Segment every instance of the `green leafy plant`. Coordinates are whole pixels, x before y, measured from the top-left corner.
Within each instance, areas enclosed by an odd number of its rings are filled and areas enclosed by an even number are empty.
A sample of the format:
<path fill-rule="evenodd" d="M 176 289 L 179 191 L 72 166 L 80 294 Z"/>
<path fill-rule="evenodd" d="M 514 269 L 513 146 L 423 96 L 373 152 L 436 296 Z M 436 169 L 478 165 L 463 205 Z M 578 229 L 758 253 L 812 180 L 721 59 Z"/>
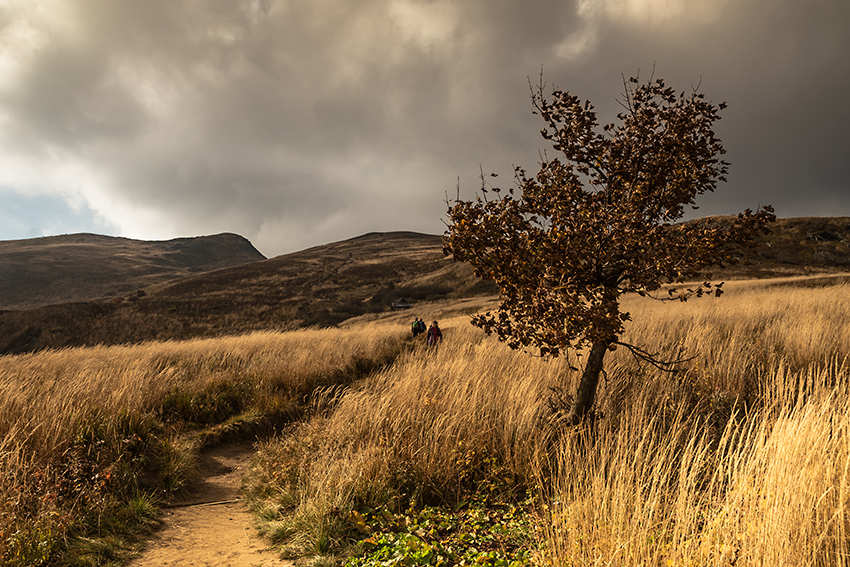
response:
<path fill-rule="evenodd" d="M 515 567 L 528 564 L 532 550 L 532 522 L 527 512 L 530 500 L 520 504 L 492 501 L 486 496 L 478 494 L 454 508 L 426 506 L 417 512 L 412 506 L 405 514 L 394 514 L 386 509 L 352 512 L 349 519 L 358 531 L 369 536 L 360 540 L 354 548 L 354 553 L 346 563 L 346 567 L 376 567 L 384 565 L 481 565 L 487 567 Z"/>

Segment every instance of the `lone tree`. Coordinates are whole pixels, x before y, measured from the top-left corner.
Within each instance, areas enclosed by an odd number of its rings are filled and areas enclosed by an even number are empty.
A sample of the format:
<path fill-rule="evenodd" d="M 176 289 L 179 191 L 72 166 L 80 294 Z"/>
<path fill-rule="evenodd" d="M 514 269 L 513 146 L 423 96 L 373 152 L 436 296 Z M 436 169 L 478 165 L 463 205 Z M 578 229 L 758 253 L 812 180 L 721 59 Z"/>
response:
<path fill-rule="evenodd" d="M 758 232 L 767 232 L 767 224 L 776 218 L 770 205 L 753 212 L 748 209 L 729 224 L 710 219 L 677 223 L 699 195 L 714 190 L 719 180 L 725 182 L 729 164 L 718 157 L 726 152 L 712 128 L 725 104 L 716 107 L 695 90 L 678 94 L 659 79 L 641 83 L 634 77 L 626 82 L 617 123 L 599 127 L 593 105 L 557 88 L 546 98 L 542 82 L 532 90 L 532 105 L 546 124 L 541 133 L 561 155 L 553 159 L 543 156 L 537 176 L 530 178 L 522 167 L 514 167 L 519 196 L 488 186 L 482 173 L 481 194 L 473 201 L 448 201 L 448 229 L 444 235 L 444 253 L 471 264 L 477 276 L 494 280 L 500 286 L 500 303 L 496 312 L 475 316 L 471 322 L 516 349 L 538 350 L 541 355 L 556 357 L 568 349 L 589 350 L 568 419 L 575 424 L 591 410 L 606 352 L 622 344 L 644 358 L 650 353 L 618 341 L 631 315 L 620 310 L 619 299 L 624 293 L 653 294 L 663 286 L 697 278 L 710 279 L 707 268 L 734 264 Z M 682 300 L 711 293 L 720 296 L 722 284 L 706 282 L 686 288 L 670 289 L 664 298 Z"/>

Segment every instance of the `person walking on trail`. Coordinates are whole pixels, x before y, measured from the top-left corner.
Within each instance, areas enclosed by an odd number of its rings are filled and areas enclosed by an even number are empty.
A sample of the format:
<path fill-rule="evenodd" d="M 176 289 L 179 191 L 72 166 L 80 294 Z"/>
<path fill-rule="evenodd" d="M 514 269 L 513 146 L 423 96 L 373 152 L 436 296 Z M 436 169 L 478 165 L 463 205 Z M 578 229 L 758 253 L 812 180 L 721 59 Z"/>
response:
<path fill-rule="evenodd" d="M 438 324 L 435 320 L 427 331 L 426 340 L 427 345 L 436 345 L 442 341 L 443 336 Z"/>
<path fill-rule="evenodd" d="M 426 327 L 424 322 L 421 318 L 416 318 L 412 324 L 411 327 L 413 338 L 415 338 L 419 335 L 426 332 Z"/>

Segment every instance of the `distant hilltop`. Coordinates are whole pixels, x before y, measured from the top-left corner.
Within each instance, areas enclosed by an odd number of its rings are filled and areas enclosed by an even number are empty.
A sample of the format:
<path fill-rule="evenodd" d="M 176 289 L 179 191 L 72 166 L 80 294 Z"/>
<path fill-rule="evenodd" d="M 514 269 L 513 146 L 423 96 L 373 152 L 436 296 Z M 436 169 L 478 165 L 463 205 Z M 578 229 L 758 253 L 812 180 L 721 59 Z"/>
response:
<path fill-rule="evenodd" d="M 795 218 L 780 218 L 770 226 L 770 233 L 766 235 L 759 235 L 755 245 L 747 256 L 746 261 L 723 270 L 716 270 L 715 274 L 722 277 L 740 278 L 755 277 L 759 278 L 820 273 L 850 272 L 850 217 L 797 217 Z M 719 222 L 731 222 L 734 217 L 710 217 Z"/>
<path fill-rule="evenodd" d="M 267 259 L 247 239 L 236 234 L 224 233 L 218 235 L 181 238 L 164 241 L 145 241 L 91 234 L 76 234 L 0 242 L 0 310 L 16 310 L 63 303 L 108 301 L 134 298 L 134 294 L 152 286 L 225 268 L 231 268 Z M 769 235 L 760 237 L 748 257 L 748 263 L 714 271 L 716 277 L 763 277 L 820 272 L 850 271 L 850 217 L 802 217 L 778 219 Z M 281 259 L 314 256 L 315 262 L 344 249 L 361 259 L 362 267 L 345 266 L 344 270 L 368 270 L 381 264 L 380 257 L 389 254 L 399 257 L 415 256 L 427 249 L 433 257 L 442 257 L 440 236 L 398 231 L 368 233 L 345 241 L 312 247 L 304 251 L 277 257 Z M 431 263 L 418 267 L 410 266 L 424 277 Z M 720 223 L 730 223 L 734 217 L 709 217 Z M 236 289 L 229 290 L 224 282 L 220 294 L 235 293 Z M 190 285 L 205 287 L 201 276 Z M 318 266 L 301 266 L 308 273 Z M 263 271 L 272 269 L 270 264 Z"/>
<path fill-rule="evenodd" d="M 235 234 L 226 233 L 210 236 L 180 238 L 164 241 L 146 241 L 82 233 L 20 240 L 0 241 L 0 310 L 31 308 L 50 304 L 107 300 L 127 296 L 149 286 L 189 275 L 266 259 L 247 239 Z"/>

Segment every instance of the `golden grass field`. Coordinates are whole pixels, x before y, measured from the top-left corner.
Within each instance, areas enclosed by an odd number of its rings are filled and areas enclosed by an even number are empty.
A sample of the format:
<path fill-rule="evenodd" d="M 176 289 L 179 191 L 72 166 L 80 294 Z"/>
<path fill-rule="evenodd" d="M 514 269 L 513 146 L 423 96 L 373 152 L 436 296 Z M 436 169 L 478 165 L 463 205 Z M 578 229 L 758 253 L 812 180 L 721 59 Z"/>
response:
<path fill-rule="evenodd" d="M 0 357 L 0 463 L 0 557 L 10 565 L 69 556 L 68 541 L 84 532 L 89 541 L 106 535 L 89 527 L 122 510 L 165 484 L 179 484 L 174 468 L 180 440 L 193 428 L 251 414 L 290 412 L 304 419 L 261 446 L 250 483 L 268 534 L 308 549 L 361 503 L 453 502 L 482 480 L 536 492 L 534 560 L 541 565 L 850 565 L 850 384 L 846 357 L 850 350 L 850 289 L 845 285 L 813 286 L 799 279 L 728 282 L 725 296 L 675 303 L 625 297 L 622 305 L 634 316 L 623 339 L 667 358 L 694 357 L 673 375 L 638 362 L 625 348 L 609 353 L 593 420 L 572 429 L 560 425 L 548 401 L 556 388 L 573 391 L 571 366 L 582 360 L 549 360 L 510 350 L 469 325 L 466 313 L 485 307 L 483 300 L 455 304 L 433 303 L 412 314 L 360 317 L 339 328 L 122 347 L 83 348 Z M 407 340 L 408 317 L 439 318 L 447 340 L 436 351 Z"/>
<path fill-rule="evenodd" d="M 236 414 L 297 414 L 299 401 L 315 389 L 340 383 L 396 356 L 402 332 L 387 326 L 341 333 L 333 330 L 306 330 L 287 333 L 257 333 L 239 337 L 139 345 L 67 349 L 0 358 L 0 465 L 4 473 L 0 478 L 0 557 L 3 565 L 34 565 L 50 556 L 71 535 L 87 538 L 87 524 L 100 525 L 105 517 L 130 514 L 133 510 L 124 510 L 119 499 L 165 489 L 177 492 L 186 482 L 192 459 L 180 445 L 186 429 L 226 420 Z"/>

